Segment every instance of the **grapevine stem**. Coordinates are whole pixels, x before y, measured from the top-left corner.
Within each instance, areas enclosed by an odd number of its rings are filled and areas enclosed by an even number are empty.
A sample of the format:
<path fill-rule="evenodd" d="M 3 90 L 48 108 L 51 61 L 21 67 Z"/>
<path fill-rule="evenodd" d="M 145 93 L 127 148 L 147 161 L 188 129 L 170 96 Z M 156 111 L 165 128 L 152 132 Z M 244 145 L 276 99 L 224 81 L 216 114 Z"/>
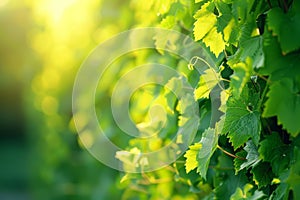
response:
<path fill-rule="evenodd" d="M 221 147 L 218 145 L 217 146 L 218 150 L 219 149 L 224 153 L 234 158 L 236 158 L 241 160 L 245 160 L 247 159 L 239 156 L 237 156 L 225 150 Z"/>
<path fill-rule="evenodd" d="M 232 82 L 230 80 L 222 78 L 220 78 L 221 80 L 229 83 Z"/>
<path fill-rule="evenodd" d="M 268 80 L 269 79 L 264 77 L 264 76 L 257 74 L 258 77 L 266 81 L 267 83 Z"/>

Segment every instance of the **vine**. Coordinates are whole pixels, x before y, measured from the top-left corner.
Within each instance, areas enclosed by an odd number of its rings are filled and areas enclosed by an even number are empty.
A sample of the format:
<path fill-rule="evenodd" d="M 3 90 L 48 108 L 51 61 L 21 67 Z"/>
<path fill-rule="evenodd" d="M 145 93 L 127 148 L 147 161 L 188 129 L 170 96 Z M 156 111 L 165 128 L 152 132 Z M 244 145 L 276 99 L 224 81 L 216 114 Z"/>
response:
<path fill-rule="evenodd" d="M 263 1 L 251 0 L 244 1 L 232 0 L 196 0 L 195 3 L 191 1 L 175 1 L 170 4 L 170 10 L 162 15 L 161 27 L 187 32 L 210 51 L 218 67 L 215 69 L 203 59 L 196 55 L 189 61 L 187 67 L 191 72 L 183 72 L 191 82 L 199 81 L 194 92 L 194 97 L 198 102 L 200 110 L 200 126 L 194 142 L 181 158 L 173 165 L 175 169 L 174 183 L 169 189 L 170 195 L 180 198 L 202 199 L 268 199 L 272 200 L 287 199 L 300 199 L 300 188 L 299 170 L 295 170 L 300 166 L 299 139 L 300 125 L 297 121 L 300 117 L 300 102 L 299 93 L 300 89 L 299 66 L 298 68 L 300 45 L 299 33 L 300 19 L 300 5 L 298 1 L 284 0 L 280 1 L 270 0 Z M 223 114 L 214 126 L 210 127 L 206 120 L 211 117 L 210 98 L 210 93 L 216 86 L 221 89 L 219 109 Z M 202 62 L 208 67 L 201 76 L 195 79 L 197 61 Z M 188 186 L 188 190 L 177 190 L 184 185 Z M 151 176 L 160 176 L 158 172 L 152 172 Z"/>

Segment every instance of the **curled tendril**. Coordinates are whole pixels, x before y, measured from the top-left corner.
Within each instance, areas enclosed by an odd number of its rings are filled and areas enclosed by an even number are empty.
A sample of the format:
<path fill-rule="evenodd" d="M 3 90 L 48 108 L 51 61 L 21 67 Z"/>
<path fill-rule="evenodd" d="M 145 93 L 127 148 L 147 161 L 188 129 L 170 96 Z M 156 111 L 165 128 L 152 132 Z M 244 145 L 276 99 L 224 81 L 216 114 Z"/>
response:
<path fill-rule="evenodd" d="M 201 61 L 208 66 L 209 69 L 211 69 L 217 73 L 215 69 L 205 60 L 202 58 L 197 56 L 193 56 L 190 60 L 188 65 L 188 69 L 190 70 L 194 70 L 194 67 L 198 61 L 199 60 Z M 228 93 L 224 87 L 220 84 L 220 81 L 223 79 L 219 77 L 214 73 L 215 79 L 219 81 L 217 83 L 220 88 L 227 93 Z"/>

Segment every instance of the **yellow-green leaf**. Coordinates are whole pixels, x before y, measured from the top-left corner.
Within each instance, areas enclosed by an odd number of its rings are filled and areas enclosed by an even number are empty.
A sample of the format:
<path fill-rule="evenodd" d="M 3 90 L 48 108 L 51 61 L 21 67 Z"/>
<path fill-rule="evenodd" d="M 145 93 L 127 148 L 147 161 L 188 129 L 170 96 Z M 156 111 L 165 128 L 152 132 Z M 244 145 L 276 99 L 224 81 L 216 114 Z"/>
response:
<path fill-rule="evenodd" d="M 197 167 L 198 167 L 198 163 L 197 158 L 199 152 L 202 146 L 202 144 L 200 143 L 195 143 L 195 144 L 190 146 L 188 152 L 187 150 L 184 156 L 186 159 L 185 165 L 186 169 L 186 173 L 190 173 L 189 172 Z"/>
<path fill-rule="evenodd" d="M 216 23 L 217 19 L 215 14 L 207 9 L 210 5 L 210 2 L 206 3 L 205 3 L 197 12 L 194 17 L 198 20 L 194 23 L 194 36 L 196 41 L 203 39 L 203 38 L 213 27 Z"/>
<path fill-rule="evenodd" d="M 203 41 L 207 47 L 209 47 L 211 52 L 215 54 L 216 57 L 218 57 L 221 52 L 225 49 L 225 45 L 226 43 L 224 42 L 222 34 L 217 31 L 217 27 L 215 25 L 203 39 Z"/>

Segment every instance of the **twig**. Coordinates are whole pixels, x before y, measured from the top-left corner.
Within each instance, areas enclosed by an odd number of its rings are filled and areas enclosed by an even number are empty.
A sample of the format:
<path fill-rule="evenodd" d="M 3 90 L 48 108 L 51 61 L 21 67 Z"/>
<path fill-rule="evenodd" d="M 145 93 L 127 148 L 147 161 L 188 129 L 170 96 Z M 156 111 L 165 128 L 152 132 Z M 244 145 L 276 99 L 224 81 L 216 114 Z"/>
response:
<path fill-rule="evenodd" d="M 217 146 L 218 150 L 219 149 L 224 153 L 234 158 L 236 158 L 241 160 L 245 160 L 247 159 L 239 156 L 237 156 L 225 150 L 221 147 L 218 145 Z"/>

